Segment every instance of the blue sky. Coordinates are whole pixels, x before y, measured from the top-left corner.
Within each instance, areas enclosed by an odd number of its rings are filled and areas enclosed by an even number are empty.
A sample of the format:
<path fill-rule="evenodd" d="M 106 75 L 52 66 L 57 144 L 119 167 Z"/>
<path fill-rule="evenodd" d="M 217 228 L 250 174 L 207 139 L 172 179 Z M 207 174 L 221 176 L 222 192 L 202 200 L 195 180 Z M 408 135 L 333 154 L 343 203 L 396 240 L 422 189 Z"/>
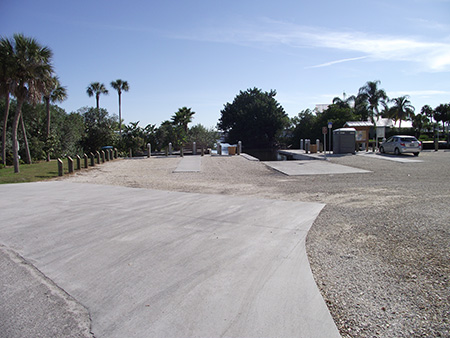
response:
<path fill-rule="evenodd" d="M 68 88 L 69 98 L 61 106 L 69 113 L 85 106 L 95 106 L 95 99 L 87 97 L 86 88 L 91 82 L 104 82 L 110 91 L 110 95 L 101 97 L 100 105 L 112 114 L 118 114 L 117 93 L 109 86 L 110 82 L 119 78 L 130 82 L 130 91 L 122 95 L 122 112 L 125 123 L 140 121 L 140 125 L 157 124 L 169 119 L 180 107 L 187 106 L 196 112 L 193 122 L 212 127 L 216 125 L 224 104 L 233 100 L 240 90 L 256 87 L 266 91 L 277 90 L 276 98 L 291 118 L 306 108 L 313 109 L 316 104 L 329 103 L 336 96 L 355 94 L 368 81 L 379 80 L 390 98 L 407 94 L 418 112 L 425 103 L 435 108 L 439 103 L 450 103 L 450 0 L 342 0 L 290 1 L 278 0 L 177 1 L 55 0 L 1 0 L 0 5 L 0 34 L 7 37 L 17 32 L 34 37 L 42 44 L 49 46 L 54 51 L 54 65 L 61 82 Z"/>

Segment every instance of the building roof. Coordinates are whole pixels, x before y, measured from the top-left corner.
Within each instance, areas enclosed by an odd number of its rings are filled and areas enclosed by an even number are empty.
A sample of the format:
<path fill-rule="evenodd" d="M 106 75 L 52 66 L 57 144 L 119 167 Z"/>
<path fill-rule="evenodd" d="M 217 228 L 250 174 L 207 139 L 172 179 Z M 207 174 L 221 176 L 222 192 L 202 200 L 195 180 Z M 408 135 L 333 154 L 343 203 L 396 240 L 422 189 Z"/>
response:
<path fill-rule="evenodd" d="M 395 123 L 392 119 L 386 118 L 378 118 L 376 121 L 376 126 L 379 127 L 399 128 L 400 126 L 400 121 L 395 121 Z M 402 120 L 401 123 L 402 130 L 404 128 L 412 128 L 412 121 Z"/>
<path fill-rule="evenodd" d="M 373 123 L 368 121 L 347 121 L 344 126 L 353 127 L 372 127 L 373 125 Z"/>

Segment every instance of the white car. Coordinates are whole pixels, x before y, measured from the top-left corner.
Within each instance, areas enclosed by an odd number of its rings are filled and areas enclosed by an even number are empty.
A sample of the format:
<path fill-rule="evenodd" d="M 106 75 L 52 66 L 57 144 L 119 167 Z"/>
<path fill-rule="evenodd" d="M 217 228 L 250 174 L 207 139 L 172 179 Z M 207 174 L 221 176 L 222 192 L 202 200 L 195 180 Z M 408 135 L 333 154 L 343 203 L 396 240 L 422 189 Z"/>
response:
<path fill-rule="evenodd" d="M 405 153 L 412 153 L 416 156 L 418 156 L 421 150 L 422 146 L 421 142 L 417 140 L 414 136 L 402 135 L 394 135 L 385 141 L 381 143 L 379 148 L 381 153 L 394 153 L 395 155 L 399 155 Z"/>

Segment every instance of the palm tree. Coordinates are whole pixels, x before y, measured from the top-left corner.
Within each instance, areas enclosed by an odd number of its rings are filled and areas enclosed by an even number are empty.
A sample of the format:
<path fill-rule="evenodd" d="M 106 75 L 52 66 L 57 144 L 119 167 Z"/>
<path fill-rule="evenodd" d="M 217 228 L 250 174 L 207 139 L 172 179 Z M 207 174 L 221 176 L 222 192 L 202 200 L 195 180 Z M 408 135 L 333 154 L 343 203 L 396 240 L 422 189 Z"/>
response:
<path fill-rule="evenodd" d="M 409 96 L 408 95 L 404 95 L 397 98 L 395 98 L 390 101 L 394 103 L 394 106 L 389 110 L 390 114 L 390 116 L 395 122 L 399 120 L 399 129 L 401 128 L 401 124 L 402 120 L 405 120 L 413 117 L 415 108 L 414 107 L 409 100 Z"/>
<path fill-rule="evenodd" d="M 49 78 L 47 82 L 47 87 L 46 85 L 44 96 L 43 94 L 43 99 L 46 105 L 47 120 L 46 137 L 48 143 L 50 136 L 50 102 L 61 102 L 68 98 L 67 91 L 65 87 L 61 86 L 58 77 L 54 76 Z M 47 151 L 47 161 L 50 161 L 50 151 Z"/>
<path fill-rule="evenodd" d="M 335 97 L 332 102 L 341 108 L 351 108 L 354 103 L 356 98 L 353 95 L 348 97 L 347 96 L 345 92 L 343 92 L 343 96 L 342 100 L 340 97 Z"/>
<path fill-rule="evenodd" d="M 121 113 L 121 97 L 122 91 L 128 92 L 127 91 L 129 90 L 129 86 L 127 81 L 124 81 L 120 79 L 116 79 L 118 80 L 111 82 L 111 86 L 118 92 L 119 106 L 119 129 L 120 135 L 122 134 L 121 129 L 121 120 L 122 122 Z"/>
<path fill-rule="evenodd" d="M 17 100 L 17 104 L 12 127 L 12 136 L 13 142 L 12 146 L 13 152 L 14 173 L 19 173 L 19 165 L 17 135 L 17 130 L 22 111 L 22 107 L 25 101 L 33 103 L 39 102 L 45 90 L 45 82 L 50 76 L 53 71 L 51 64 L 52 52 L 48 47 L 42 46 L 33 38 L 28 38 L 21 34 L 15 34 L 13 46 L 14 68 L 11 76 L 13 88 L 13 93 Z"/>
<path fill-rule="evenodd" d="M 421 114 L 427 116 L 431 122 L 434 116 L 434 112 L 435 113 L 433 108 L 432 107 L 428 105 L 424 105 L 421 109 Z"/>
<path fill-rule="evenodd" d="M 378 81 L 368 81 L 364 86 L 359 89 L 359 94 L 368 102 L 368 106 L 370 113 L 370 117 L 373 123 L 375 123 L 375 117 L 379 117 L 379 110 L 378 108 L 381 102 L 388 100 L 388 98 L 384 90 L 377 88 L 381 81 L 377 80 Z"/>
<path fill-rule="evenodd" d="M 5 109 L 3 122 L 2 143 L 1 154 L 2 160 L 2 164 L 6 165 L 6 144 L 7 124 L 10 106 L 10 97 L 12 90 L 12 76 L 14 64 L 14 56 L 13 58 L 14 51 L 13 44 L 11 40 L 7 38 L 1 38 L 0 41 L 0 97 L 5 97 Z"/>
<path fill-rule="evenodd" d="M 187 133 L 188 129 L 188 125 L 191 121 L 192 123 L 193 115 L 196 113 L 190 110 L 192 108 L 182 107 L 172 116 L 172 123 L 176 125 L 182 126 L 184 131 Z"/>
<path fill-rule="evenodd" d="M 104 94 L 107 95 L 108 93 L 108 91 L 103 83 L 101 84 L 98 82 L 93 82 L 88 86 L 86 91 L 89 97 L 91 97 L 95 95 L 96 99 L 96 103 L 97 111 L 99 108 L 99 102 L 100 94 Z"/>

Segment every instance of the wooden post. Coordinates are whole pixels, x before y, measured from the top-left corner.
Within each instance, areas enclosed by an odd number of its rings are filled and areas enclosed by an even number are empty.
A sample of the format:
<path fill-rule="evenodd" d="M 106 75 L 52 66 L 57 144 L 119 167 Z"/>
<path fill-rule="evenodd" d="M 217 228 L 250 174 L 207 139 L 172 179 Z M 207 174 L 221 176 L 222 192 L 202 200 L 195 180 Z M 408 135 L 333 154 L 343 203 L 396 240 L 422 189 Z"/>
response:
<path fill-rule="evenodd" d="M 168 149 L 166 146 L 165 151 L 165 155 L 167 158 L 168 154 Z"/>
<path fill-rule="evenodd" d="M 183 157 L 184 157 L 184 153 L 183 148 L 182 146 L 180 149 L 180 156 Z"/>
<path fill-rule="evenodd" d="M 77 162 L 76 170 L 80 170 L 81 168 L 81 159 L 79 155 L 77 155 L 76 158 L 76 164 Z"/>
<path fill-rule="evenodd" d="M 204 149 L 202 146 L 201 151 L 201 156 L 204 156 Z"/>
<path fill-rule="evenodd" d="M 106 162 L 105 161 L 105 153 L 102 149 L 101 154 L 101 155 L 102 163 Z"/>
<path fill-rule="evenodd" d="M 63 162 L 62 160 L 58 158 L 57 163 L 58 161 L 58 176 L 63 176 Z"/>
<path fill-rule="evenodd" d="M 110 160 L 110 156 L 109 149 L 106 149 L 105 152 L 106 157 L 106 161 L 109 161 Z"/>
<path fill-rule="evenodd" d="M 193 142 L 193 155 L 197 155 L 197 149 L 196 142 Z"/>
<path fill-rule="evenodd" d="M 149 143 L 147 144 L 148 152 L 148 156 L 146 157 L 150 158 L 151 156 L 151 144 Z"/>
<path fill-rule="evenodd" d="M 88 166 L 88 158 L 87 154 L 84 154 L 83 159 L 84 157 L 84 168 L 86 168 L 87 170 Z"/>
<path fill-rule="evenodd" d="M 69 174 L 74 172 L 73 159 L 69 156 L 67 157 L 68 161 L 68 170 Z"/>
<path fill-rule="evenodd" d="M 91 166 L 95 166 L 94 154 L 91 152 L 90 155 L 90 164 Z"/>
<path fill-rule="evenodd" d="M 97 164 L 100 164 L 100 152 L 98 151 L 96 151 L 96 158 Z"/>
<path fill-rule="evenodd" d="M 130 147 L 129 152 L 129 157 L 132 158 L 132 150 Z"/>
<path fill-rule="evenodd" d="M 118 157 L 118 151 L 116 147 L 114 150 L 114 156 L 116 160 Z"/>
<path fill-rule="evenodd" d="M 114 160 L 114 153 L 113 149 L 109 149 L 110 156 L 110 160 Z"/>
<path fill-rule="evenodd" d="M 240 155 L 242 151 L 242 142 L 240 141 L 238 141 L 237 152 L 238 155 Z"/>

